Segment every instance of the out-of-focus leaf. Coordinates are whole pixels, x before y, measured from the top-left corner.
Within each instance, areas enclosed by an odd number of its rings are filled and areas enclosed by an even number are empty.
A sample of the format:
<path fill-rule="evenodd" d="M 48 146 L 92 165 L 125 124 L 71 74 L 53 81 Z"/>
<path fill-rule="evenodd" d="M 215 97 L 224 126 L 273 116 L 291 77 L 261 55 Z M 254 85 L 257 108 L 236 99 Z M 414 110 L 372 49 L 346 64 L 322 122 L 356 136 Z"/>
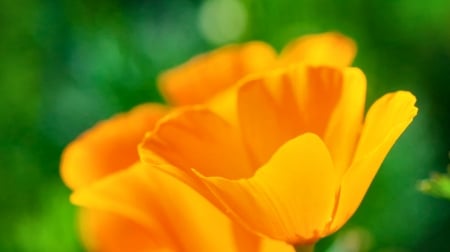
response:
<path fill-rule="evenodd" d="M 14 239 L 15 246 L 18 251 L 28 252 L 39 251 L 57 251 L 78 252 L 82 250 L 77 234 L 75 212 L 75 207 L 68 202 L 68 198 L 69 194 L 68 190 L 58 183 L 50 186 L 46 186 L 41 196 L 42 209 L 32 215 L 21 218 L 12 232 Z"/>
<path fill-rule="evenodd" d="M 448 170 L 447 174 L 443 174 L 435 173 L 432 174 L 429 179 L 423 180 L 419 183 L 419 189 L 423 192 L 431 195 L 437 197 L 445 198 L 450 200 L 450 163 L 447 168 L 448 168 Z M 450 151 L 449 153 L 449 159 L 450 157 Z"/>
<path fill-rule="evenodd" d="M 419 185 L 419 189 L 423 192 L 431 195 L 437 197 L 445 198 L 449 200 L 450 200 L 450 168 L 448 174 L 440 174 L 436 173 L 432 174 L 430 178 L 425 180 L 421 181 Z"/>

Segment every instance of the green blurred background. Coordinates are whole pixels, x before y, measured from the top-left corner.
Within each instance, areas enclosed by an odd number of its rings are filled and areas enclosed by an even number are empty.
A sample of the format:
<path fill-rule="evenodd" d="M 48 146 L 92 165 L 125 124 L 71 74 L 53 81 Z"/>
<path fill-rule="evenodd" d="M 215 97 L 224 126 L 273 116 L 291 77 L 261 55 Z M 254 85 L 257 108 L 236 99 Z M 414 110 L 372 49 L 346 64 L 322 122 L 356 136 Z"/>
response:
<path fill-rule="evenodd" d="M 0 251 L 83 251 L 76 234 L 75 209 L 68 202 L 69 191 L 60 181 L 58 169 L 60 154 L 65 145 L 83 131 L 102 119 L 146 101 L 161 101 L 155 86 L 155 78 L 160 71 L 174 66 L 197 54 L 230 42 L 241 42 L 256 39 L 266 41 L 279 49 L 290 40 L 302 34 L 330 31 L 339 31 L 355 39 L 360 49 L 355 64 L 364 70 L 369 81 L 368 105 L 386 92 L 402 89 L 411 90 L 418 98 L 419 115 L 388 156 L 358 212 L 341 231 L 319 243 L 317 251 L 337 252 L 362 242 L 367 251 L 450 251 L 450 202 L 424 195 L 417 190 L 418 181 L 429 176 L 431 171 L 444 171 L 447 165 L 450 146 L 450 28 L 450 0 L 415 1 L 411 0 L 347 0 L 343 1 L 323 0 L 284 1 L 262 0 L 164 0 L 142 1 L 134 0 L 62 1 L 40 0 L 0 0 Z"/>

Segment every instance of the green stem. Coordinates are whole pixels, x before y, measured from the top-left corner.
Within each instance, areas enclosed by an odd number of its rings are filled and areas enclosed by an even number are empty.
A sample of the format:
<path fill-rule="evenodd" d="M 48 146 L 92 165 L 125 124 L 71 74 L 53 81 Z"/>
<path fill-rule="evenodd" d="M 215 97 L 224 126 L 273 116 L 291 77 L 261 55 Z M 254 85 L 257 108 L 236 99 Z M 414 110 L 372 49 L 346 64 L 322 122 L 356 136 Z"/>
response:
<path fill-rule="evenodd" d="M 314 252 L 314 245 L 316 244 L 310 244 L 312 245 L 307 245 L 297 246 L 296 249 L 297 252 Z"/>

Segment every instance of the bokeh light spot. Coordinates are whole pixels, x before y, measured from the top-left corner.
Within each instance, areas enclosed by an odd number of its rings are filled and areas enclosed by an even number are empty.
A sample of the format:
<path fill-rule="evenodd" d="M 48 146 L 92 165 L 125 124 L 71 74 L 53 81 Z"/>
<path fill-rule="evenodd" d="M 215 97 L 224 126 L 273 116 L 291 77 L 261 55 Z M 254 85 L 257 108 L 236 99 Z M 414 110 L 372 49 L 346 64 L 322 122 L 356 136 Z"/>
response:
<path fill-rule="evenodd" d="M 234 41 L 238 39 L 242 35 L 246 28 L 247 24 L 247 11 L 244 5 L 239 0 L 209 0 L 204 2 L 200 9 L 198 22 L 200 30 L 204 37 L 210 42 L 214 44 L 221 44 Z"/>

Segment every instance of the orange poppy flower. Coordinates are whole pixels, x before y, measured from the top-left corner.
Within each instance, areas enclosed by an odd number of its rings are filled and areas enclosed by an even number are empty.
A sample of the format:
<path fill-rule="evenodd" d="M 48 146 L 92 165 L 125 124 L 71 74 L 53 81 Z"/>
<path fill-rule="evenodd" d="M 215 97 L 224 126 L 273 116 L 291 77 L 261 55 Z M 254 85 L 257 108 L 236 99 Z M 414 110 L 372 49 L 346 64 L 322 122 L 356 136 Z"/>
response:
<path fill-rule="evenodd" d="M 356 52 L 356 46 L 352 40 L 340 34 L 331 32 L 320 34 L 303 36 L 287 45 L 278 58 L 270 46 L 262 42 L 251 42 L 241 45 L 228 46 L 209 53 L 198 56 L 181 66 L 161 74 L 159 84 L 162 91 L 172 105 L 179 105 L 196 104 L 212 100 L 217 103 L 219 99 L 213 99 L 218 93 L 232 86 L 240 79 L 249 74 L 261 72 L 270 68 L 287 65 L 298 62 L 306 62 L 313 64 L 344 66 L 351 64 Z M 131 113 L 118 115 L 107 123 L 99 123 L 93 131 L 100 132 L 88 138 L 89 132 L 84 134 L 66 148 L 62 159 L 61 174 L 64 181 L 71 189 L 76 189 L 133 164 L 138 158 L 134 148 L 139 142 L 145 132 L 152 129 L 155 122 L 167 112 L 169 108 L 159 104 L 144 104 L 135 108 Z M 127 151 L 111 165 L 106 165 L 108 158 L 119 149 Z M 103 139 L 114 139 L 118 142 L 103 143 Z M 122 130 L 116 130 L 120 127 L 126 127 Z"/>
<path fill-rule="evenodd" d="M 264 73 L 247 79 L 240 84 L 235 102 L 221 103 L 222 108 L 218 111 L 213 105 L 200 105 L 175 111 L 160 121 L 154 130 L 148 134 L 140 147 L 141 158 L 191 186 L 237 222 L 258 234 L 292 244 L 310 244 L 342 227 L 357 209 L 385 156 L 416 114 L 415 97 L 407 91 L 400 91 L 383 96 L 371 106 L 363 122 L 366 91 L 366 82 L 364 74 L 358 68 L 318 67 L 299 65 Z M 229 114 L 234 114 L 237 118 L 229 120 Z M 219 111 L 229 111 L 225 117 Z"/>
<path fill-rule="evenodd" d="M 155 122 L 165 115 L 169 109 L 161 105 L 153 104 L 143 104 L 127 113 L 121 114 L 97 125 L 70 144 L 64 151 L 61 164 L 61 174 L 64 181 L 75 192 L 72 198 L 73 202 L 84 207 L 80 219 L 83 240 L 93 251 L 137 251 L 159 249 L 182 251 L 190 250 L 201 251 L 292 251 L 292 247 L 267 239 L 262 239 L 233 224 L 209 203 L 202 201 L 196 192 L 158 170 L 139 163 L 136 147 L 146 131 L 153 129 Z M 210 99 L 246 75 L 289 64 L 298 61 L 305 61 L 313 64 L 342 65 L 350 64 L 356 52 L 354 44 L 351 40 L 335 33 L 305 36 L 290 44 L 277 59 L 269 46 L 261 42 L 252 42 L 239 46 L 230 46 L 196 58 L 183 66 L 163 74 L 160 80 L 161 89 L 174 105 L 185 105 L 213 100 L 217 104 L 219 99 Z M 176 224 L 190 227 L 191 233 L 182 235 L 176 228 Z M 219 230 L 221 237 L 209 237 L 210 242 L 203 241 L 206 233 Z M 213 216 L 206 221 L 198 216 Z M 182 213 L 176 209 L 193 209 Z M 190 199 L 182 202 L 177 198 Z M 142 205 L 149 202 L 153 204 Z"/>
<path fill-rule="evenodd" d="M 160 171 L 139 162 L 136 147 L 147 129 L 151 129 L 155 123 L 166 111 L 165 107 L 155 104 L 144 104 L 127 113 L 118 115 L 96 126 L 67 147 L 63 155 L 62 175 L 67 185 L 76 191 L 71 200 L 84 208 L 80 216 L 80 226 L 82 239 L 90 251 L 103 251 L 107 252 L 122 251 L 266 251 L 294 251 L 292 247 L 284 243 L 262 238 L 243 230 L 196 192 L 177 180 Z"/>

